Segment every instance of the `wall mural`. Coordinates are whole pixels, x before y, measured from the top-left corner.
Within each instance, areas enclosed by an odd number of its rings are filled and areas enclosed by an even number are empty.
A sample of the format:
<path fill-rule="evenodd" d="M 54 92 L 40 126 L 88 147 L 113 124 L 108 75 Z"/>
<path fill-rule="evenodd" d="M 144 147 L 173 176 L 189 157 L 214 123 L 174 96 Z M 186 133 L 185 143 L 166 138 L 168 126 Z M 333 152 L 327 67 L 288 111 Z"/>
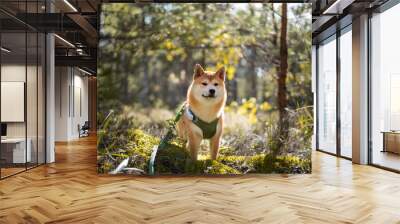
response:
<path fill-rule="evenodd" d="M 99 45 L 98 78 L 98 172 L 108 174 L 163 175 L 223 175 L 257 173 L 311 173 L 311 139 L 313 132 L 313 96 L 311 90 L 311 4 L 156 4 L 115 3 L 102 5 L 101 34 Z"/>

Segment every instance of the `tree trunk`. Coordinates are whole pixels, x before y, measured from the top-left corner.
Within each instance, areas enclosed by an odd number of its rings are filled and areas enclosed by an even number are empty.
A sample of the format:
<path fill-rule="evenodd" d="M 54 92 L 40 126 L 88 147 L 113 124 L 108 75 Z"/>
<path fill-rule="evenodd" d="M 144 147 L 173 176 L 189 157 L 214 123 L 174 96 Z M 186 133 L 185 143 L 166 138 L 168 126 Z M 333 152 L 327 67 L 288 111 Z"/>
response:
<path fill-rule="evenodd" d="M 141 96 L 142 102 L 144 106 L 148 106 L 149 104 L 149 87 L 150 89 L 149 82 L 149 62 L 147 46 L 149 42 L 145 41 L 143 47 L 143 59 L 142 63 L 143 69 L 143 75 L 144 79 L 143 84 L 143 88 Z M 142 32 L 145 33 L 146 33 L 146 25 L 145 21 L 146 13 L 145 8 L 143 8 L 142 15 Z"/>
<path fill-rule="evenodd" d="M 207 21 L 206 23 L 207 16 L 206 18 L 207 12 L 207 6 L 204 2 L 202 5 L 202 20 L 205 24 L 206 25 L 202 27 L 206 28 L 203 31 L 203 39 L 207 38 Z M 207 67 L 206 64 L 206 47 L 204 46 L 202 46 L 201 53 L 201 67 L 202 65 L 205 69 Z"/>
<path fill-rule="evenodd" d="M 253 43 L 250 48 L 250 54 L 251 52 L 250 59 L 250 76 L 251 74 L 250 81 L 251 84 L 250 89 L 250 96 L 256 98 L 257 100 L 257 79 L 256 60 L 256 47 Z M 254 8 L 251 6 L 249 7 L 251 18 L 254 18 L 255 14 Z"/>
<path fill-rule="evenodd" d="M 122 52 L 121 56 L 122 56 L 121 60 L 119 64 L 122 66 L 121 71 L 123 71 L 118 74 L 121 74 L 123 81 L 121 82 L 122 86 L 123 97 L 123 101 L 125 104 L 129 103 L 130 98 L 129 95 L 130 95 L 128 91 L 128 81 L 129 77 L 128 72 L 124 71 L 125 66 L 129 66 L 127 62 L 127 60 L 125 52 Z"/>
<path fill-rule="evenodd" d="M 278 36 L 279 31 L 278 26 L 278 22 L 276 21 L 274 4 L 271 4 L 271 10 L 272 16 L 271 14 L 272 19 L 273 29 L 274 31 L 272 37 L 272 41 L 274 48 L 275 49 L 279 49 Z M 274 52 L 273 57 L 274 57 L 272 61 L 275 63 L 278 61 L 279 61 L 279 56 L 277 52 Z M 276 65 L 275 67 L 275 71 L 273 72 L 279 73 L 280 69 L 279 65 Z M 278 75 L 277 73 L 274 77 L 274 78 L 278 77 Z M 275 100 L 278 101 L 278 99 Z"/>
<path fill-rule="evenodd" d="M 288 103 L 287 94 L 287 88 L 286 84 L 288 65 L 288 59 L 287 36 L 287 3 L 282 3 L 281 23 L 280 46 L 280 68 L 277 81 L 278 81 L 278 101 L 279 119 L 279 123 L 280 135 L 281 139 L 286 139 L 288 134 L 288 127 L 287 112 L 286 108 Z"/>
<path fill-rule="evenodd" d="M 227 91 L 231 94 L 228 94 L 227 102 L 229 103 L 233 101 L 239 101 L 238 97 L 237 88 L 237 79 L 233 79 L 231 80 L 226 80 L 227 87 Z"/>
<path fill-rule="evenodd" d="M 253 45 L 251 48 L 250 66 L 251 68 L 251 83 L 250 96 L 256 98 L 257 100 L 257 77 L 256 60 L 256 47 Z"/>
<path fill-rule="evenodd" d="M 273 36 L 273 45 L 276 47 L 278 47 L 278 25 L 275 17 L 275 13 L 274 4 L 271 4 L 272 20 L 274 33 Z"/>

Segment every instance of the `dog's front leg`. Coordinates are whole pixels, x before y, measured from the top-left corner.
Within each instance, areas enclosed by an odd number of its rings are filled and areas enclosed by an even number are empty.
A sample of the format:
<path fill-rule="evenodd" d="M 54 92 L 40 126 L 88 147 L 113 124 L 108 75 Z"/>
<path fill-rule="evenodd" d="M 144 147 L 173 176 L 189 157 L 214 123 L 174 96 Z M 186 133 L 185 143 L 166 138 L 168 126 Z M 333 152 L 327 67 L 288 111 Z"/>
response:
<path fill-rule="evenodd" d="M 216 135 L 210 139 L 210 146 L 211 158 L 212 160 L 216 160 L 218 155 L 220 143 L 220 137 L 222 136 L 218 135 Z"/>
<path fill-rule="evenodd" d="M 210 150 L 211 158 L 212 160 L 216 160 L 218 155 L 220 145 L 220 141 L 222 136 L 223 128 L 223 121 L 224 117 L 222 116 L 221 116 L 218 124 L 216 133 L 210 140 Z"/>
<path fill-rule="evenodd" d="M 197 161 L 198 151 L 201 143 L 202 137 L 199 135 L 195 133 L 191 132 L 190 134 L 189 132 L 189 137 L 188 139 L 187 146 L 190 151 L 190 154 L 193 161 Z"/>

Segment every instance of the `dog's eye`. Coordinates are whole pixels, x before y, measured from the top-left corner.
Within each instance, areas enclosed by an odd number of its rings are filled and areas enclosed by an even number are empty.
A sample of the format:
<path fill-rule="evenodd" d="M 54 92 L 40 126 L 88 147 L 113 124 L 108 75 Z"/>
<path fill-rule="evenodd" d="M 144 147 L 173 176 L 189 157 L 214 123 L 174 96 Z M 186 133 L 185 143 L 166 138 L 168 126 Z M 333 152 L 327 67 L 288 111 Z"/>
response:
<path fill-rule="evenodd" d="M 218 86 L 218 83 L 214 83 L 214 86 Z"/>
<path fill-rule="evenodd" d="M 202 85 L 207 86 L 207 83 L 205 82 L 203 83 L 202 84 Z"/>

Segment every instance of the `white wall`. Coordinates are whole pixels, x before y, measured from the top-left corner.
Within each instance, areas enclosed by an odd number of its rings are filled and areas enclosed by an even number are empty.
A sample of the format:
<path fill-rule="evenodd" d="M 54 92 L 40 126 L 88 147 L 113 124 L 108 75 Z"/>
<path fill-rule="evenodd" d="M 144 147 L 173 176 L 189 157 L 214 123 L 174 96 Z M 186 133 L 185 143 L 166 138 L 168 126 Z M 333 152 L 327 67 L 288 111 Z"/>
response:
<path fill-rule="evenodd" d="M 1 82 L 22 82 L 26 83 L 25 77 L 26 75 L 26 70 L 28 73 L 28 83 L 30 87 L 34 85 L 34 88 L 27 88 L 27 107 L 28 105 L 27 111 L 28 129 L 33 128 L 31 129 L 36 130 L 36 123 L 37 117 L 36 113 L 32 113 L 32 109 L 36 112 L 37 103 L 36 94 L 36 81 L 31 76 L 33 73 L 36 78 L 36 66 L 28 66 L 16 64 L 3 64 L 1 67 Z M 25 137 L 25 122 L 7 122 L 7 133 L 8 137 Z M 7 110 L 9 108 L 0 108 L 3 110 Z M 30 137 L 29 134 L 28 132 L 28 137 Z"/>
<path fill-rule="evenodd" d="M 78 125 L 83 125 L 85 121 L 88 121 L 88 78 L 81 72 L 78 69 L 70 67 L 56 67 L 55 110 L 55 127 L 56 125 L 55 138 L 56 141 L 67 141 L 79 138 Z"/>
<path fill-rule="evenodd" d="M 69 98 L 68 94 L 69 90 L 70 79 L 69 74 L 69 68 L 65 67 L 56 67 L 55 70 L 55 141 L 64 141 L 68 140 L 69 124 L 68 126 L 69 108 L 68 102 Z"/>
<path fill-rule="evenodd" d="M 88 77 L 86 76 L 81 76 L 84 74 L 78 71 L 78 75 L 76 68 L 74 71 L 73 91 L 74 90 L 72 94 L 73 94 L 72 99 L 74 99 L 72 111 L 72 115 L 71 126 L 72 126 L 71 135 L 75 137 L 75 139 L 79 135 L 77 126 L 79 125 L 77 124 L 83 125 L 85 121 L 88 121 Z"/>
<path fill-rule="evenodd" d="M 1 81 L 18 81 L 25 82 L 25 73 L 26 75 L 25 69 L 26 69 L 25 65 L 11 64 L 7 64 L 9 65 L 2 65 L 1 68 Z M 25 122 L 7 122 L 7 137 L 25 137 Z M 6 110 L 8 108 L 1 108 L 2 110 Z"/>
<path fill-rule="evenodd" d="M 3 64 L 1 67 L 1 82 L 24 82 L 26 86 L 26 107 L 24 103 L 24 107 L 20 108 L 22 114 L 26 112 L 26 120 L 19 122 L 5 122 L 7 125 L 7 137 L 12 138 L 24 138 L 26 135 L 31 145 L 29 146 L 32 151 L 32 161 L 35 162 L 38 157 L 40 163 L 44 163 L 44 153 L 45 148 L 44 135 L 45 134 L 44 127 L 45 123 L 44 116 L 44 86 L 42 68 L 30 65 L 26 66 L 23 64 L 14 63 L 12 64 Z M 7 113 L 13 113 L 13 111 L 6 111 L 14 109 L 9 107 L 2 107 L 1 110 Z M 8 97 L 4 95 L 1 97 Z M 24 92 L 20 93 L 24 95 Z"/>
<path fill-rule="evenodd" d="M 26 85 L 26 71 L 27 67 L 23 64 L 14 64 L 1 64 L 1 82 L 22 82 Z M 23 122 L 4 122 L 7 126 L 7 138 L 20 138 L 24 139 L 25 137 L 29 138 L 32 136 L 26 135 L 27 124 L 24 116 Z M 9 111 L 9 108 L 4 106 L 2 102 L 2 106 L 1 108 L 2 114 L 7 113 L 14 113 L 11 111 Z M 31 145 L 27 145 L 31 150 L 26 154 L 32 156 L 32 150 L 36 150 L 36 148 L 32 149 Z M 21 109 L 23 114 L 25 114 L 25 101 L 23 107 L 19 109 Z M 4 96 L 2 95 L 1 98 L 8 98 L 8 95 Z M 26 161 L 31 161 L 32 157 Z M 25 86 L 23 92 L 23 94 L 25 93 Z M 23 158 L 20 162 L 25 161 Z M 4 93 L 3 90 L 2 88 L 2 94 Z M 23 149 L 24 152 L 27 149 Z"/>

